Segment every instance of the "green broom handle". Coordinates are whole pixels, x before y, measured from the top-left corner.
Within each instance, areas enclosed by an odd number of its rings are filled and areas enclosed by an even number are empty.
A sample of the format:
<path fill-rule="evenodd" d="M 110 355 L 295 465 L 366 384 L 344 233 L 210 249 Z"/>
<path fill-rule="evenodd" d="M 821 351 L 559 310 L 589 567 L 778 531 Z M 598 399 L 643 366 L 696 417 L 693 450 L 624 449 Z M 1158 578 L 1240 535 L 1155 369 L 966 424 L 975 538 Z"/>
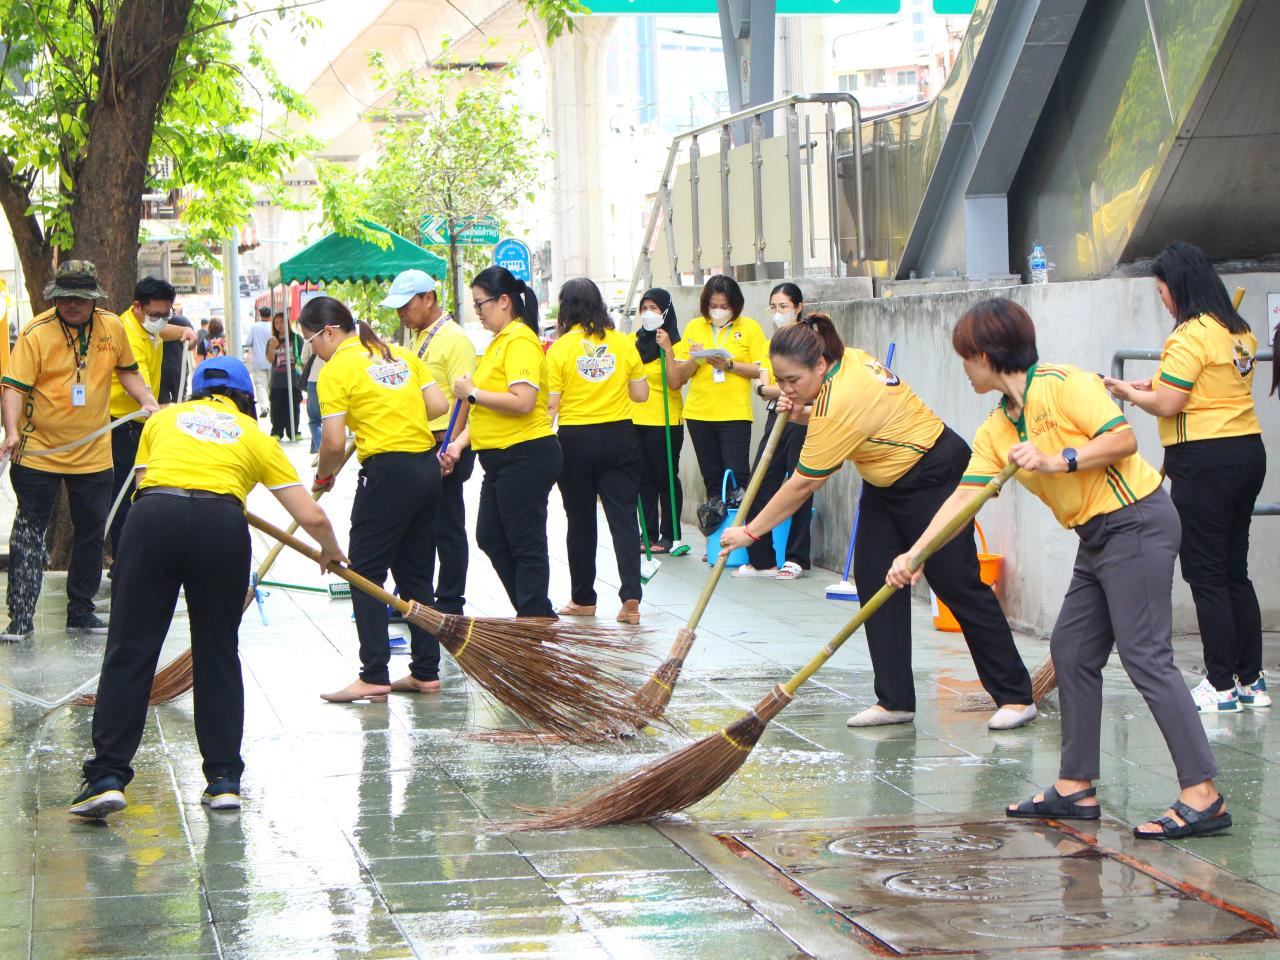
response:
<path fill-rule="evenodd" d="M 659 347 L 663 396 L 664 424 L 670 497 L 675 536 L 677 542 L 682 539 L 677 502 L 671 435 L 671 430 L 669 410 L 669 398 L 667 376 L 666 351 Z"/>
<path fill-rule="evenodd" d="M 277 542 L 271 549 L 256 572 L 257 579 L 262 581 L 284 547 L 283 542 Z M 353 442 L 348 446 L 341 462 L 334 472 L 334 477 L 346 465 L 355 451 L 355 446 Z M 296 532 L 300 525 L 295 519 L 287 530 L 289 534 Z M 318 501 L 325 491 L 321 490 L 313 493 L 313 499 Z"/>
<path fill-rule="evenodd" d="M 763 481 L 764 476 L 771 461 L 785 426 L 789 419 L 789 412 L 778 415 L 755 470 L 752 475 L 748 487 L 738 508 L 735 519 L 730 528 L 744 525 L 749 510 Z M 709 576 L 685 629 L 691 632 L 695 630 L 709 602 L 720 577 L 727 564 L 728 554 L 722 552 Z"/>
<path fill-rule="evenodd" d="M 984 504 L 999 493 L 1003 486 L 1018 470 L 1017 464 L 1010 463 L 958 512 L 921 550 L 911 561 L 912 573 L 917 570 L 974 518 Z M 794 696 L 799 687 L 821 668 L 849 637 L 859 629 L 899 588 L 886 584 L 874 594 L 817 655 L 782 685 L 789 695 Z"/>
<path fill-rule="evenodd" d="M 647 561 L 651 561 L 652 557 L 650 541 L 645 520 L 642 500 L 638 495 L 637 502 L 637 508 L 643 544 Z"/>

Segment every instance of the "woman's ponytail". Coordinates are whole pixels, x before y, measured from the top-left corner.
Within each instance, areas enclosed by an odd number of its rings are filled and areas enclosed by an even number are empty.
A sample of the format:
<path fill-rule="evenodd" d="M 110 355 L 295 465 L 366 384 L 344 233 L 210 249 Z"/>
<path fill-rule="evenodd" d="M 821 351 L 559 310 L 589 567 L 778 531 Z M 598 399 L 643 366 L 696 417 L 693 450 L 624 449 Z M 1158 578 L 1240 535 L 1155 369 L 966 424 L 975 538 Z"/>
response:
<path fill-rule="evenodd" d="M 384 362 L 391 362 L 393 358 L 390 348 L 380 338 L 366 321 L 360 319 L 358 323 L 359 339 L 366 352 L 372 357 L 376 350 Z"/>
<path fill-rule="evenodd" d="M 830 317 L 822 313 L 811 313 L 775 332 L 770 342 L 770 357 L 782 357 L 807 368 L 815 368 L 820 358 L 830 367 L 844 356 L 845 346 Z"/>
<path fill-rule="evenodd" d="M 356 321 L 349 309 L 340 301 L 332 297 L 322 296 L 311 299 L 303 308 L 298 318 L 298 325 L 311 333 L 317 332 L 327 326 L 333 326 L 348 334 L 358 330 L 360 342 L 371 358 L 376 353 L 386 362 L 390 362 L 393 358 L 389 347 L 381 340 L 368 323 L 364 321 Z"/>
<path fill-rule="evenodd" d="M 522 320 L 528 324 L 535 334 L 539 333 L 539 303 L 535 293 L 529 285 L 523 281 L 518 281 L 521 287 L 520 294 L 521 305 L 520 316 Z"/>

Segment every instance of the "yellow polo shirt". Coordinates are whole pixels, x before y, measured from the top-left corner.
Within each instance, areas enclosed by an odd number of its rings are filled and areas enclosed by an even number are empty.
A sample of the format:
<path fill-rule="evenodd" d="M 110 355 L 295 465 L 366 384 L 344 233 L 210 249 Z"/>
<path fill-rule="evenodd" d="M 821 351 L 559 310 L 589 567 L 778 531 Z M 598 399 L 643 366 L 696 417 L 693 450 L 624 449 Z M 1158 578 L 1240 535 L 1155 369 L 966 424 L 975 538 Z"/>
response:
<path fill-rule="evenodd" d="M 1098 375 L 1069 365 L 1041 363 L 1028 370 L 1021 417 L 1014 420 L 1007 413 L 1004 400 L 979 428 L 973 443 L 972 457 L 960 485 L 982 487 L 1008 463 L 1008 450 L 1018 442 L 1029 440 L 1045 453 L 1058 454 L 1065 448 L 1079 449 L 1091 439 L 1108 432 L 1132 429 L 1124 416 L 1120 415 Z M 1071 529 L 1150 495 L 1160 484 L 1159 474 L 1136 452 L 1109 467 L 1068 473 L 1016 472 L 1017 480 L 1049 506 L 1062 525 Z"/>
<path fill-rule="evenodd" d="M 119 315 L 140 375 L 154 396 L 158 396 L 161 377 L 163 342 L 158 336 L 153 336 L 146 331 L 131 305 Z M 140 404 L 128 395 L 117 377 L 113 375 L 110 396 L 110 413 L 112 418 L 118 418 L 140 409 Z"/>
<path fill-rule="evenodd" d="M 140 491 L 152 487 L 172 487 L 203 490 L 233 495 L 243 501 L 258 482 L 273 490 L 300 484 L 298 474 L 274 439 L 260 429 L 255 421 L 241 412 L 229 398 L 214 394 L 207 398 L 169 405 L 148 419 L 140 438 L 136 467 L 145 467 L 145 475 L 139 485 Z"/>
<path fill-rule="evenodd" d="M 322 418 L 345 415 L 347 427 L 354 433 L 358 460 L 363 461 L 369 456 L 389 452 L 423 452 L 434 448 L 435 442 L 428 424 L 423 390 L 435 382 L 427 368 L 415 355 L 397 346 L 390 346 L 391 360 L 387 362 L 379 352 L 368 353 L 357 337 L 352 336 L 340 345 L 321 370 L 317 382 Z"/>
<path fill-rule="evenodd" d="M 536 387 L 537 395 L 534 408 L 527 414 L 514 417 L 476 404 L 471 410 L 469 422 L 470 444 L 473 449 L 504 449 L 516 444 L 552 435 L 551 420 L 547 412 L 548 396 L 548 366 L 539 338 L 524 321 L 513 319 L 492 339 L 478 363 L 473 381 L 478 389 L 505 393 L 511 386 L 522 382 Z"/>
<path fill-rule="evenodd" d="M 842 359 L 828 372 L 813 406 L 796 472 L 810 478 L 827 477 L 848 461 L 852 461 L 864 480 L 878 487 L 889 487 L 908 472 L 932 446 L 944 429 L 944 424 L 911 389 L 876 358 L 857 348 L 847 348 Z"/>
<path fill-rule="evenodd" d="M 450 408 L 446 413 L 430 422 L 428 427 L 433 431 L 447 430 L 454 402 L 453 385 L 458 378 L 474 375 L 477 361 L 475 349 L 470 339 L 458 324 L 446 316 L 435 324 L 416 333 L 410 349 L 426 365 L 427 369 L 449 402 Z"/>
<path fill-rule="evenodd" d="M 546 353 L 549 393 L 561 395 L 557 416 L 561 426 L 631 421 L 632 405 L 628 390 L 629 382 L 646 380 L 645 371 L 632 338 L 614 329 L 607 329 L 602 336 L 588 336 L 580 325 L 576 325 L 555 341 Z"/>
<path fill-rule="evenodd" d="M 751 396 L 756 381 L 731 372 L 725 372 L 723 382 L 717 382 L 715 369 L 707 361 L 700 361 L 690 383 L 683 414 L 687 419 L 707 421 L 753 420 Z M 729 352 L 736 363 L 764 363 L 768 355 L 767 341 L 758 323 L 751 318 L 741 316 L 718 330 L 708 318 L 699 316 L 686 326 L 683 336 L 689 350 L 722 348 Z"/>
<path fill-rule="evenodd" d="M 643 365 L 649 389 L 648 399 L 642 403 L 632 403 L 632 420 L 638 426 L 663 426 L 666 421 L 675 427 L 683 422 L 683 398 L 680 389 L 671 389 L 663 379 L 662 361 L 660 357 Z M 672 345 L 673 358 L 667 361 L 668 370 L 675 363 L 689 360 L 689 349 L 687 340 L 683 339 Z M 664 419 L 664 391 L 666 395 L 668 421 Z"/>
<path fill-rule="evenodd" d="M 1252 333 L 1234 334 L 1212 316 L 1203 314 L 1178 325 L 1166 340 L 1154 383 L 1188 395 L 1184 409 L 1173 417 L 1158 417 L 1159 436 L 1163 446 L 1197 440 L 1260 434 L 1261 428 L 1254 407 L 1252 385 L 1258 341 Z"/>
<path fill-rule="evenodd" d="M 114 372 L 138 369 L 123 326 L 115 314 L 97 309 L 90 320 L 77 331 L 65 326 L 50 309 L 39 315 L 25 327 L 15 343 L 2 384 L 27 394 L 19 418 L 20 442 L 13 461 L 30 468 L 54 473 L 83 474 L 112 469 L 110 434 L 66 452 L 47 456 L 27 456 L 37 451 L 55 448 L 80 438 L 108 424 L 111 386 Z M 84 386 L 84 405 L 72 405 L 74 386 Z"/>

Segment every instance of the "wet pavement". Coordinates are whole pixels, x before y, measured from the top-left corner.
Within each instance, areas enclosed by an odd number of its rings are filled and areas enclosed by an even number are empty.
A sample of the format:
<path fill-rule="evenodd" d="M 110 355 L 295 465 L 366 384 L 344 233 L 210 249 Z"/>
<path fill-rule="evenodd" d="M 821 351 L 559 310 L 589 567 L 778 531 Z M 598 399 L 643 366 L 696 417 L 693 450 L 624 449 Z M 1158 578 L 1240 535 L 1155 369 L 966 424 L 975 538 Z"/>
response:
<path fill-rule="evenodd" d="M 773 723 L 741 772 L 714 798 L 663 824 L 541 834 L 502 833 L 517 804 L 561 801 L 732 720 L 816 651 L 856 607 L 822 599 L 830 572 L 793 582 L 722 580 L 670 707 L 680 731 L 595 749 L 484 742 L 468 735 L 511 722 L 466 685 L 446 656 L 443 693 L 362 706 L 325 705 L 317 695 L 352 680 L 358 659 L 349 603 L 277 588 L 245 620 L 240 643 L 247 687 L 245 809 L 238 815 L 205 811 L 189 696 L 152 710 L 125 812 L 99 825 L 66 814 L 89 742 L 89 710 L 51 705 L 94 678 L 102 639 L 65 637 L 62 628 L 63 578 L 48 575 L 34 642 L 0 646 L 0 864 L 0 958 L 577 957 L 1050 956 L 1246 958 L 1280 956 L 1273 923 L 1280 912 L 1280 810 L 1270 791 L 1280 785 L 1280 735 L 1270 710 L 1206 719 L 1235 826 L 1223 835 L 1167 845 L 1132 840 L 1128 827 L 1163 811 L 1177 793 L 1172 767 L 1149 713 L 1113 659 L 1106 680 L 1101 824 L 1005 823 L 1000 808 L 1053 780 L 1060 741 L 1054 704 L 1030 727 L 994 734 L 962 640 L 932 631 L 927 604 L 916 604 L 914 662 L 920 704 L 915 724 L 853 731 L 843 721 L 874 701 L 867 650 L 854 638 Z M 641 608 L 655 654 L 662 655 L 692 606 L 707 572 L 695 555 L 663 561 Z M 478 614 L 510 612 L 483 554 L 473 552 L 469 605 Z M 323 582 L 309 562 L 286 554 L 271 579 L 314 586 Z M 553 518 L 553 602 L 569 598 L 560 520 Z M 613 615 L 616 574 L 603 542 L 599 570 L 602 614 Z M 348 514 L 353 477 L 344 475 L 327 503 L 336 518 Z M 1194 684 L 1198 638 L 1179 640 L 1179 659 Z M 1042 662 L 1047 643 L 1017 638 L 1030 669 Z M 181 650 L 187 633 L 181 606 L 163 659 Z M 259 491 L 250 507 L 277 521 L 283 512 Z M 9 527 L 13 493 L 0 492 L 0 524 Z M 1266 663 L 1276 666 L 1278 638 L 1271 636 Z"/>

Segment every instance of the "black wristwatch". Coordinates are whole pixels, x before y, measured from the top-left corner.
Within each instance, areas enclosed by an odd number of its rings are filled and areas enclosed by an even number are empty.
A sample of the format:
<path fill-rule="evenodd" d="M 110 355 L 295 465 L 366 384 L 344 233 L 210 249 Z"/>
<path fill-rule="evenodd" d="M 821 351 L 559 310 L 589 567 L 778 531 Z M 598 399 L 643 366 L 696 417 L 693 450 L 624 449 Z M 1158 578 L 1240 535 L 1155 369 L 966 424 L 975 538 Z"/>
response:
<path fill-rule="evenodd" d="M 478 389 L 474 389 L 467 397 L 468 402 L 472 405 L 478 404 Z"/>
<path fill-rule="evenodd" d="M 764 385 L 758 382 L 755 389 L 756 395 L 764 399 Z"/>
<path fill-rule="evenodd" d="M 1073 448 L 1065 448 L 1061 451 L 1061 455 L 1066 463 L 1068 473 L 1075 473 L 1078 469 L 1077 451 Z"/>

